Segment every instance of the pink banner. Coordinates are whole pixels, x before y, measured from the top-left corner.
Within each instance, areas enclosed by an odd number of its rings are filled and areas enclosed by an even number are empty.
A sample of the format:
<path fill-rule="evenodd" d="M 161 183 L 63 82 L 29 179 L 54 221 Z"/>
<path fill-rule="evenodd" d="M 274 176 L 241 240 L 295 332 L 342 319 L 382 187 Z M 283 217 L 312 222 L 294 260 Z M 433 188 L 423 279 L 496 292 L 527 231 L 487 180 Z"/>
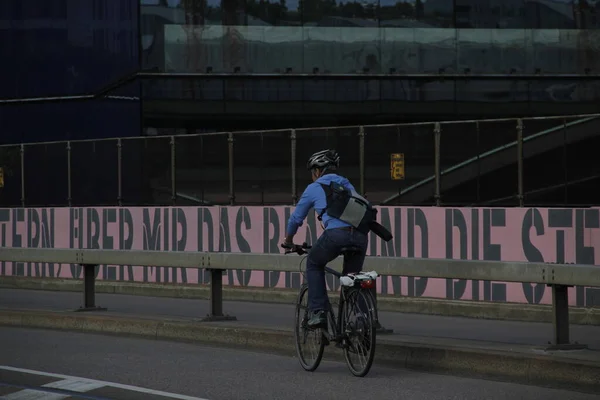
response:
<path fill-rule="evenodd" d="M 292 207 L 276 207 L 174 207 L 0 209 L 0 247 L 82 248 L 278 253 Z M 597 265 L 600 258 L 600 209 L 492 208 L 379 207 L 379 221 L 394 233 L 394 240 L 386 244 L 373 234 L 370 238 L 369 255 L 404 257 L 592 264 Z M 479 281 L 394 277 L 384 277 L 378 287 L 379 292 L 386 294 L 454 299 L 528 303 L 551 303 L 551 291 L 544 285 Z M 209 276 L 204 270 L 157 267 L 132 266 L 99 266 L 97 279 L 145 282 L 208 283 Z M 299 273 L 282 273 L 255 271 L 226 271 L 224 284 L 263 287 L 298 288 L 302 278 Z M 0 275 L 38 276 L 72 278 L 81 278 L 81 267 L 74 265 L 1 262 Z M 571 289 L 571 305 L 590 306 L 600 303 L 600 289 L 578 287 Z M 322 232 L 314 214 L 310 213 L 309 218 L 299 230 L 296 241 L 313 243 Z M 328 283 L 331 289 L 337 289 L 337 281 L 329 276 Z M 363 269 L 369 270 L 368 258 Z"/>

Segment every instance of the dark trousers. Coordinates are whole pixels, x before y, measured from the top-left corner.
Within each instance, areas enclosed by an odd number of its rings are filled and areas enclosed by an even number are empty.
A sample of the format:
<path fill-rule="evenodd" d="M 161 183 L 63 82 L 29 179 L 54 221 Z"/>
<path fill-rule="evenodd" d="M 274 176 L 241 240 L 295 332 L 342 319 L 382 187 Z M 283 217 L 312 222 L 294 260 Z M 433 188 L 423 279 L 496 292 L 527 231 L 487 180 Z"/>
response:
<path fill-rule="evenodd" d="M 343 247 L 352 246 L 357 246 L 363 250 L 361 255 L 345 256 L 343 274 L 356 273 L 361 272 L 364 261 L 368 242 L 368 235 L 359 232 L 354 229 L 339 228 L 326 230 L 312 247 L 307 259 L 306 270 L 308 285 L 308 308 L 313 311 L 323 310 L 327 309 L 329 304 L 326 287 L 324 266 L 340 255 L 340 251 Z"/>

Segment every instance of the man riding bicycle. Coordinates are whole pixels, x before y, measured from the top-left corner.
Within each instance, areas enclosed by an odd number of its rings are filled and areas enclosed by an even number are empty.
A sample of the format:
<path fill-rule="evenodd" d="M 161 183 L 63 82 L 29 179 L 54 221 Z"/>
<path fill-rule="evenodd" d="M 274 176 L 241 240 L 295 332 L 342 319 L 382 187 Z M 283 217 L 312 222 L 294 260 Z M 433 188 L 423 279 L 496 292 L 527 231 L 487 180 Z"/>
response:
<path fill-rule="evenodd" d="M 340 255 L 342 248 L 351 246 L 359 248 L 361 251 L 352 255 L 345 255 L 343 274 L 361 272 L 365 258 L 368 241 L 368 233 L 377 213 L 364 198 L 357 194 L 355 189 L 348 179 L 336 174 L 340 158 L 335 150 L 323 150 L 311 155 L 306 166 L 311 172 L 313 182 L 307 186 L 288 222 L 285 239 L 282 247 L 292 248 L 293 238 L 311 208 L 315 209 L 324 228 L 324 232 L 313 246 L 307 258 L 306 271 L 308 283 L 308 308 L 311 312 L 308 326 L 312 328 L 327 326 L 327 311 L 329 303 L 326 287 L 324 266 Z"/>

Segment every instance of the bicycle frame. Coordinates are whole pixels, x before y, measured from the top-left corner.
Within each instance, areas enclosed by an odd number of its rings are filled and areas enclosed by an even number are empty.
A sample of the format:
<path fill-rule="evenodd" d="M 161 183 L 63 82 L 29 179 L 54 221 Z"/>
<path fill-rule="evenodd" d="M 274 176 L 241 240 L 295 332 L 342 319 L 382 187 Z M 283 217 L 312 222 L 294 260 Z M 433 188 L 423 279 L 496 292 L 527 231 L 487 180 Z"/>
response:
<path fill-rule="evenodd" d="M 337 343 L 341 342 L 344 338 L 342 331 L 342 320 L 341 315 L 343 307 L 347 297 L 345 292 L 350 288 L 344 287 L 346 286 L 341 286 L 340 291 L 340 300 L 338 305 L 337 316 L 334 312 L 331 302 L 330 304 L 329 302 L 328 315 L 332 323 L 330 324 L 332 332 L 332 336 L 329 336 L 329 331 L 323 331 L 323 333 L 326 337 L 327 340 L 336 342 Z"/>
<path fill-rule="evenodd" d="M 354 290 L 361 291 L 366 290 L 369 296 L 371 293 L 366 289 L 358 289 L 353 287 L 349 287 L 341 285 L 339 298 L 340 300 L 338 305 L 337 316 L 334 312 L 331 302 L 329 302 L 328 311 L 328 315 L 331 323 L 327 325 L 330 326 L 332 331 L 332 337 L 329 331 L 322 331 L 328 341 L 332 341 L 338 343 L 342 342 L 345 338 L 344 334 L 342 331 L 342 320 L 341 315 L 344 304 L 347 300 L 348 292 Z M 328 267 L 324 267 L 325 271 L 339 278 L 343 275 Z M 377 315 L 375 312 L 374 317 L 374 321 L 377 321 Z"/>
<path fill-rule="evenodd" d="M 346 293 L 349 290 L 365 290 L 371 298 L 373 305 L 375 306 L 373 311 L 374 321 L 377 325 L 378 321 L 378 311 L 376 305 L 376 300 L 370 290 L 364 289 L 357 289 L 341 285 L 340 290 L 340 301 L 338 307 L 337 318 L 333 310 L 331 303 L 329 301 L 328 314 L 333 323 L 327 325 L 330 325 L 333 332 L 333 338 L 327 337 L 327 340 L 338 342 L 343 339 L 342 334 L 341 320 L 340 316 L 343 305 L 345 301 Z M 295 247 L 284 254 L 295 252 L 298 254 L 306 253 L 306 250 L 311 247 L 305 243 L 301 246 L 295 245 Z M 325 266 L 324 270 L 340 279 L 344 275 L 336 271 L 329 267 Z M 342 270 L 343 272 L 345 269 L 345 258 L 344 260 Z M 324 332 L 324 334 L 328 336 L 330 332 Z"/>
<path fill-rule="evenodd" d="M 369 372 L 375 355 L 375 346 L 376 340 L 373 323 L 377 321 L 376 306 L 370 284 L 363 285 L 363 277 L 358 282 L 354 279 L 347 280 L 343 273 L 339 273 L 325 265 L 324 270 L 340 279 L 341 286 L 337 315 L 330 300 L 327 305 L 327 329 L 317 328 L 307 330 L 305 325 L 309 310 L 305 306 L 304 315 L 300 316 L 302 299 L 308 295 L 308 282 L 304 282 L 301 287 L 296 304 L 296 321 L 295 326 L 296 350 L 302 367 L 307 371 L 315 371 L 322 359 L 325 346 L 329 345 L 332 341 L 336 343 L 336 347 L 343 349 L 346 364 L 354 376 L 363 377 Z M 346 325 L 344 323 L 346 319 L 342 314 L 347 307 L 347 303 L 355 290 L 359 296 L 364 290 L 370 317 L 370 328 L 364 329 L 365 322 L 361 322 L 358 327 L 353 323 Z M 316 356 L 312 362 L 308 361 L 302 348 L 301 329 L 305 332 L 316 331 L 320 339 Z M 370 341 L 367 353 L 361 353 L 367 357 L 365 366 L 357 369 L 354 361 L 351 360 L 351 353 L 357 353 L 362 352 L 360 343 L 364 344 L 367 334 Z M 306 253 L 305 249 L 311 248 L 305 242 L 302 246 L 296 245 L 281 245 L 288 250 L 286 254 L 295 252 L 301 255 Z M 364 336 L 359 336 L 358 349 L 353 345 L 350 339 L 357 333 Z M 371 278 L 366 282 L 376 279 L 378 273 L 374 275 L 366 275 Z M 328 300 L 332 297 L 327 295 Z M 346 265 L 344 260 L 344 271 Z"/>

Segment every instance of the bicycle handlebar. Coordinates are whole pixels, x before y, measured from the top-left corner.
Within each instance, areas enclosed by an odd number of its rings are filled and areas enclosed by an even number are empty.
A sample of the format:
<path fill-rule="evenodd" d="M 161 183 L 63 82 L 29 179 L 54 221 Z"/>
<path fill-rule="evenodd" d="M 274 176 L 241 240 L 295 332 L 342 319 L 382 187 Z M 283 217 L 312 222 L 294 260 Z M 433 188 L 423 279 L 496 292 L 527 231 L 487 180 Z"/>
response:
<path fill-rule="evenodd" d="M 311 248 L 312 246 L 308 245 L 305 241 L 302 245 L 293 244 L 288 246 L 284 243 L 281 244 L 282 249 L 283 248 L 287 250 L 283 254 L 297 253 L 298 255 L 302 255 L 308 253 L 306 250 Z"/>

